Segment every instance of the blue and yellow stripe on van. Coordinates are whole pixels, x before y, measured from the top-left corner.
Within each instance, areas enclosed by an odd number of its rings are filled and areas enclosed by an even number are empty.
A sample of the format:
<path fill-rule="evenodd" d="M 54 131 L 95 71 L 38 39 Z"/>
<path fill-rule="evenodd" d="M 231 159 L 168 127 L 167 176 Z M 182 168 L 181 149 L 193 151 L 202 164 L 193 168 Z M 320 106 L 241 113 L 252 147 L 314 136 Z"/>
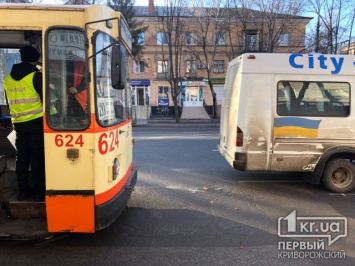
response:
<path fill-rule="evenodd" d="M 282 118 L 274 118 L 274 137 L 318 137 L 318 131 L 321 120 L 313 120 L 304 118 L 292 117 L 284 117 Z"/>

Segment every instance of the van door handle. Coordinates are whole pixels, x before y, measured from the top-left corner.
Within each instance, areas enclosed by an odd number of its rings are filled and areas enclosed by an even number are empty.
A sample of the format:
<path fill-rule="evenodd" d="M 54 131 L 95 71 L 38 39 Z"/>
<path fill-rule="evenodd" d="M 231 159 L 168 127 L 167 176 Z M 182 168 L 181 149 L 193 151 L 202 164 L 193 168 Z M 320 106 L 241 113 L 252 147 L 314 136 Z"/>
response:
<path fill-rule="evenodd" d="M 119 129 L 119 134 L 121 134 L 125 132 L 126 131 L 120 130 Z"/>

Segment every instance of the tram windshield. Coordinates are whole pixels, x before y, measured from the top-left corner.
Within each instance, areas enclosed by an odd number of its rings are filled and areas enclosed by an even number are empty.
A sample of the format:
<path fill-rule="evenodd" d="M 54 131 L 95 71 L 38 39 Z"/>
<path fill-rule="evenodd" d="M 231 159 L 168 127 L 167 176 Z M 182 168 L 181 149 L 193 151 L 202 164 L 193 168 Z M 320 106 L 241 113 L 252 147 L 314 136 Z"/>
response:
<path fill-rule="evenodd" d="M 52 29 L 47 36 L 48 52 L 48 61 L 47 63 L 49 67 L 47 72 L 48 88 L 46 109 L 48 125 L 53 129 L 83 129 L 87 127 L 89 123 L 89 112 L 87 82 L 87 67 L 85 49 L 85 37 L 82 31 L 72 29 Z"/>

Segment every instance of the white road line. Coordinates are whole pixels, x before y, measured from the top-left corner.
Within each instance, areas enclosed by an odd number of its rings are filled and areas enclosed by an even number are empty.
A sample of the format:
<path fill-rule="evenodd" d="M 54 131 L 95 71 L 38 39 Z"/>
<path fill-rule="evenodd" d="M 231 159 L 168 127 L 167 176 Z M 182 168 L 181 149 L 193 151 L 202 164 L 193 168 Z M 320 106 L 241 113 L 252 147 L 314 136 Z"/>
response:
<path fill-rule="evenodd" d="M 282 182 L 286 183 L 291 182 L 304 182 L 305 184 L 305 181 L 299 180 L 252 180 L 248 181 L 238 181 L 236 182 L 243 183 L 277 183 Z"/>
<path fill-rule="evenodd" d="M 355 196 L 355 194 L 353 193 L 329 193 L 330 196 L 341 196 L 345 197 L 350 196 Z"/>

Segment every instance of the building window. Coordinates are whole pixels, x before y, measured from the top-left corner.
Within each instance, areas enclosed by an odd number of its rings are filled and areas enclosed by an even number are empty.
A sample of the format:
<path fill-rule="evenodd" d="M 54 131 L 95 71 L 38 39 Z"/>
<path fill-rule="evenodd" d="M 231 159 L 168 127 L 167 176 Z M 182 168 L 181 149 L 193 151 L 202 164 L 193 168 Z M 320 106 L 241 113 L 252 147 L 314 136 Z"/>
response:
<path fill-rule="evenodd" d="M 135 44 L 138 45 L 144 45 L 145 41 L 144 43 L 144 32 L 139 32 L 135 38 Z"/>
<path fill-rule="evenodd" d="M 298 81 L 280 81 L 277 85 L 278 90 L 277 95 L 277 114 L 281 116 L 299 116 L 332 117 L 347 117 L 350 113 L 350 84 L 345 82 L 320 82 Z"/>
<path fill-rule="evenodd" d="M 197 33 L 195 32 L 187 32 L 186 35 L 186 45 L 196 45 L 197 43 Z"/>
<path fill-rule="evenodd" d="M 168 33 L 166 32 L 158 32 L 157 35 L 157 45 L 167 45 L 168 43 Z"/>
<path fill-rule="evenodd" d="M 196 73 L 197 71 L 196 65 L 196 61 L 194 60 L 187 60 L 186 63 L 186 72 L 189 73 Z"/>
<path fill-rule="evenodd" d="M 214 40 L 216 45 L 225 45 L 225 33 L 219 32 L 218 32 L 214 34 Z"/>
<path fill-rule="evenodd" d="M 202 69 L 206 68 L 206 66 L 201 60 L 198 65 L 199 70 L 200 69 Z"/>
<path fill-rule="evenodd" d="M 213 62 L 213 72 L 216 73 L 224 73 L 224 61 L 222 60 L 216 60 L 214 61 Z"/>
<path fill-rule="evenodd" d="M 159 60 L 158 63 L 158 73 L 167 73 L 168 71 L 168 61 L 166 60 Z"/>
<path fill-rule="evenodd" d="M 158 106 L 169 106 L 169 98 L 168 94 L 169 88 L 166 86 L 159 86 L 158 89 Z"/>
<path fill-rule="evenodd" d="M 280 46 L 289 46 L 289 34 L 281 34 L 279 35 L 278 44 Z"/>
<path fill-rule="evenodd" d="M 257 31 L 250 31 L 246 33 L 246 52 L 251 52 L 258 51 L 259 49 L 259 39 L 258 37 L 259 35 Z"/>
<path fill-rule="evenodd" d="M 144 61 L 134 61 L 134 73 L 144 73 L 145 71 L 145 66 Z"/>

